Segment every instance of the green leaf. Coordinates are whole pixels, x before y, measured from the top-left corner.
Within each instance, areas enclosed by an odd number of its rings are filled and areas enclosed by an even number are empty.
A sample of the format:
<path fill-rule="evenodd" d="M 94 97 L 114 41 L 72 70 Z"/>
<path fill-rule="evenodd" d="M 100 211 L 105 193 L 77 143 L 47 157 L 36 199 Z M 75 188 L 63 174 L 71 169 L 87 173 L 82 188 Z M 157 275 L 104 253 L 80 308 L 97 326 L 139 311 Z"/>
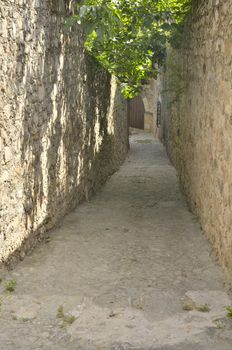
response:
<path fill-rule="evenodd" d="M 156 77 L 158 73 L 158 66 L 162 65 L 166 57 L 166 48 L 167 42 L 171 43 L 175 46 L 180 40 L 185 18 L 191 7 L 191 0 L 86 0 L 82 0 L 78 8 L 78 14 L 72 20 L 82 24 L 85 35 L 85 48 L 104 68 L 117 77 L 123 95 L 127 98 L 132 98 L 141 91 L 142 84 L 152 77 Z"/>

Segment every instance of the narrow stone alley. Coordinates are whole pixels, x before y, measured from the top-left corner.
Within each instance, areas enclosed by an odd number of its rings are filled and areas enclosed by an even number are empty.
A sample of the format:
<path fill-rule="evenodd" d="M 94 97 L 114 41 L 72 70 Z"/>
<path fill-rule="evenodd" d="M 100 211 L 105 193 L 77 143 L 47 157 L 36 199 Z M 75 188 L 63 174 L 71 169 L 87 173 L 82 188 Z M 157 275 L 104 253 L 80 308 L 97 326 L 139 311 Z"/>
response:
<path fill-rule="evenodd" d="M 57 228 L 50 233 L 50 238 L 40 246 L 11 272 L 2 271 L 0 325 L 0 350 L 34 350 L 38 349 L 67 350 L 189 350 L 232 350 L 231 320 L 227 316 L 226 306 L 230 306 L 231 302 L 225 290 L 222 270 L 217 264 L 207 240 L 203 235 L 195 217 L 190 213 L 179 188 L 176 172 L 168 160 L 162 145 L 148 134 L 141 133 L 131 136 L 131 148 L 128 158 L 122 167 L 90 201 L 82 204 L 73 212 L 67 216 Z M 5 292 L 6 280 L 16 282 L 15 290 L 10 293 Z"/>

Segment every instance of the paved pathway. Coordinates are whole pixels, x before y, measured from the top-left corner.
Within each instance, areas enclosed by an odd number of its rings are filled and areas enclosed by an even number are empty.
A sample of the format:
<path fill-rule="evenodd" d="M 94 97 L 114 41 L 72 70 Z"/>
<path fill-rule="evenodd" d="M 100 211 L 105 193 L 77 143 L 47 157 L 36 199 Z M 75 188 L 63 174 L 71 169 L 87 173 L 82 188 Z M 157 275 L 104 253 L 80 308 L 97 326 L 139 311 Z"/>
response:
<path fill-rule="evenodd" d="M 1 284 L 0 350 L 34 350 L 38 349 L 65 350 L 223 350 L 232 350 L 232 320 L 227 319 L 225 307 L 232 304 L 224 290 L 222 271 L 214 260 L 210 247 L 202 234 L 194 217 L 189 212 L 179 189 L 175 170 L 170 164 L 161 145 L 145 133 L 132 136 L 132 146 L 128 158 L 121 168 L 89 203 L 84 203 L 64 219 L 61 226 L 51 233 L 51 241 L 40 246 L 11 272 L 2 276 L 4 280 Z M 9 294 L 3 291 L 6 279 L 17 281 L 15 291 Z"/>

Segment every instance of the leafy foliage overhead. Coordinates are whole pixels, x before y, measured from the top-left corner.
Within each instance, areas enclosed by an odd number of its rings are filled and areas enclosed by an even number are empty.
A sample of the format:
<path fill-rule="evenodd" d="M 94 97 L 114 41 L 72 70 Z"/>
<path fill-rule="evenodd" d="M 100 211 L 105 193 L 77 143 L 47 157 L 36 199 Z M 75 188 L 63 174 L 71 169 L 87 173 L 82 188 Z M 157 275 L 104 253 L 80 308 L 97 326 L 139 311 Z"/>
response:
<path fill-rule="evenodd" d="M 127 98 L 131 98 L 140 92 L 142 84 L 152 77 L 156 77 L 158 73 L 158 68 L 163 62 L 165 58 L 165 50 L 167 41 L 173 41 L 174 33 L 179 33 L 184 21 L 186 15 L 190 9 L 191 5 L 191 0 L 81 0 L 81 2 L 77 7 L 77 15 L 73 16 L 73 20 L 81 24 L 86 35 L 85 48 L 105 69 L 116 76 L 120 84 L 123 95 Z"/>

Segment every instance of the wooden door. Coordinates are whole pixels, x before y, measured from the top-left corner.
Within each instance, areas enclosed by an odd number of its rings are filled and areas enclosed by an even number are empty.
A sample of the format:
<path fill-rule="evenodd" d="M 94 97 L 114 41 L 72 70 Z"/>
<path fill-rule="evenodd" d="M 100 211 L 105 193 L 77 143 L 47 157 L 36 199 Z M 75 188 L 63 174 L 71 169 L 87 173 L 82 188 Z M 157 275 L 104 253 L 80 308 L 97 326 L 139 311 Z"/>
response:
<path fill-rule="evenodd" d="M 144 130 L 144 113 L 145 111 L 143 101 L 140 95 L 128 101 L 128 106 L 129 122 L 129 126 L 135 128 Z"/>

